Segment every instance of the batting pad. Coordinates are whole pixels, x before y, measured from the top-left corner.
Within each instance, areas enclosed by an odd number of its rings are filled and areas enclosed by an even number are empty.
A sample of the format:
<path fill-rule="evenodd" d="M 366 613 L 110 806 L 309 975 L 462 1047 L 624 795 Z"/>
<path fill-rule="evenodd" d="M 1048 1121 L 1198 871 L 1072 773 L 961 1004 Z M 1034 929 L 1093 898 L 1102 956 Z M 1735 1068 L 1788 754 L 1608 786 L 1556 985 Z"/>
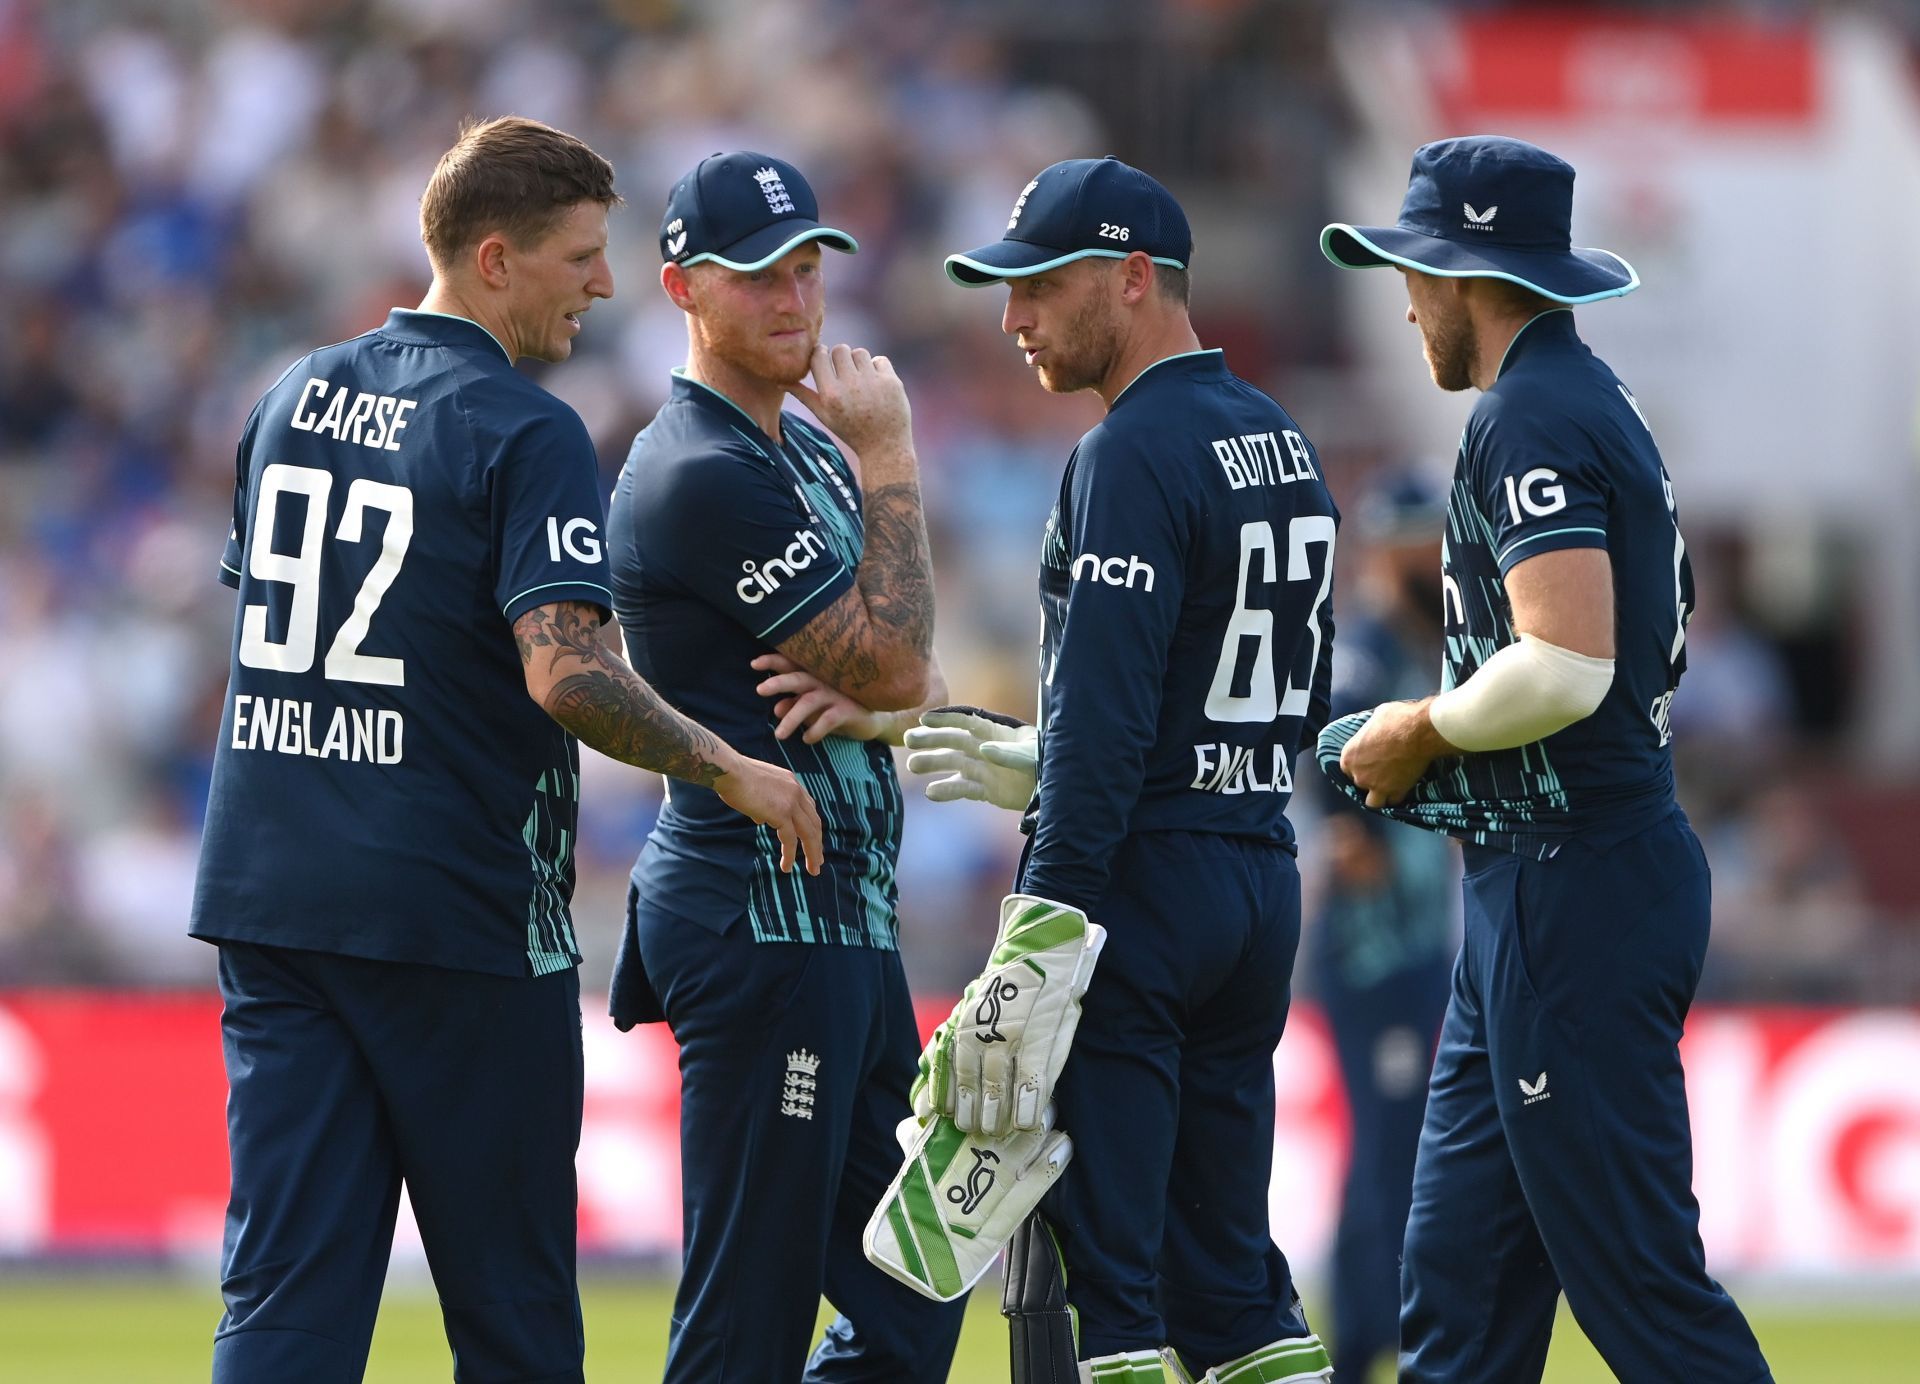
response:
<path fill-rule="evenodd" d="M 1031 1211 L 1056 1182 L 1072 1157 L 1072 1142 L 1064 1132 L 1052 1129 L 1050 1109 L 1041 1129 L 993 1137 L 966 1134 L 944 1116 L 902 1122 L 902 1136 L 912 1135 L 905 1161 L 870 1218 L 863 1234 L 863 1249 L 870 1262 L 924 1296 L 943 1303 L 961 1297 L 979 1281 Z"/>

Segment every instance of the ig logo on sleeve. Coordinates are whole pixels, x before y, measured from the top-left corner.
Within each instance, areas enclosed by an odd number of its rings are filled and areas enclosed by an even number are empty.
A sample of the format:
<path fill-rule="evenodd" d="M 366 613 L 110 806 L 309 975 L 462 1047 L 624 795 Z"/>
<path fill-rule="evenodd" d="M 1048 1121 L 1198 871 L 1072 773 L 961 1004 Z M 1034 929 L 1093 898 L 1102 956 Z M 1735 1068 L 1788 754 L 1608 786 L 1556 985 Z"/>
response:
<path fill-rule="evenodd" d="M 549 516 L 546 527 L 551 561 L 557 563 L 563 561 L 563 556 L 582 563 L 599 563 L 603 556 L 603 544 L 596 535 L 597 525 L 587 518 L 574 518 L 563 523 L 557 516 Z"/>

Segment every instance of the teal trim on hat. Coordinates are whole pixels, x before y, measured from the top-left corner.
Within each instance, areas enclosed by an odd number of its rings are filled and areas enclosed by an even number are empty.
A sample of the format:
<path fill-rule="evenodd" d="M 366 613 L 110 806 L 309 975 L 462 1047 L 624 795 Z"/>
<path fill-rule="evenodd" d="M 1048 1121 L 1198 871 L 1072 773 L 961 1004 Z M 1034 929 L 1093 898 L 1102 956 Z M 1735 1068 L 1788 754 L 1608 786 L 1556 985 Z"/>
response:
<path fill-rule="evenodd" d="M 1612 252 L 1598 249 L 1572 250 L 1553 256 L 1563 266 L 1570 260 L 1591 270 L 1604 270 L 1604 266 L 1581 256 L 1602 256 L 1618 265 L 1627 277 L 1627 283 L 1581 295 L 1569 295 L 1548 289 L 1518 273 L 1486 267 L 1441 268 L 1388 251 L 1350 224 L 1336 222 L 1324 227 L 1319 242 L 1324 256 L 1338 267 L 1355 270 L 1393 265 L 1436 277 L 1456 278 L 1485 277 L 1509 281 L 1551 300 L 1571 307 L 1626 295 L 1640 286 L 1641 281 L 1630 263 Z M 1335 253 L 1331 243 L 1336 234 L 1345 234 L 1385 263 L 1364 265 L 1350 263 Z M 1458 242 L 1429 237 L 1439 244 L 1459 249 Z M 1508 250 L 1501 253 L 1510 263 L 1520 252 Z"/>
<path fill-rule="evenodd" d="M 1036 275 L 1080 259 L 1092 257 L 1124 259 L 1134 252 L 1108 249 L 1087 249 L 1064 254 L 1034 265 L 1011 268 L 991 265 L 962 254 L 949 255 L 945 262 L 945 271 L 951 282 L 966 287 L 987 286 L 988 282 Z M 1185 264 L 1171 257 L 1149 256 L 1152 262 L 1180 270 L 1188 268 Z M 969 280 L 953 272 L 956 263 L 986 277 L 981 280 Z"/>
<path fill-rule="evenodd" d="M 760 259 L 750 263 L 731 260 L 716 252 L 705 252 L 677 262 L 686 267 L 710 261 L 739 272 L 753 272 L 765 268 L 804 243 L 815 240 L 823 241 L 832 248 L 850 254 L 858 252 L 858 243 L 851 235 L 836 229 L 822 226 L 810 229 L 794 236 Z"/>

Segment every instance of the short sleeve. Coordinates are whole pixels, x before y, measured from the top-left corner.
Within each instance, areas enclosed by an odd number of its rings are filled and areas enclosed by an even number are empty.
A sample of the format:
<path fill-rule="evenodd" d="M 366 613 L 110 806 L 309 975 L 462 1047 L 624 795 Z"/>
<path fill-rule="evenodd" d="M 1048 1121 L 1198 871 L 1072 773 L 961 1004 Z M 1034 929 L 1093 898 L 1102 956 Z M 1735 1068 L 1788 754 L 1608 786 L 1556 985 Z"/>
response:
<path fill-rule="evenodd" d="M 831 531 L 790 482 L 759 454 L 724 449 L 679 463 L 672 481 L 655 492 L 656 503 L 635 511 L 634 545 L 647 563 L 766 643 L 787 639 L 855 586 L 855 572 Z"/>
<path fill-rule="evenodd" d="M 1502 576 L 1519 563 L 1546 551 L 1571 548 L 1606 548 L 1609 486 L 1599 452 L 1586 431 L 1560 411 L 1528 406 L 1526 399 L 1511 399 L 1479 421 L 1470 442 L 1476 455 L 1470 471 L 1480 509 L 1491 522 L 1495 558 Z"/>
<path fill-rule="evenodd" d="M 529 609 L 559 601 L 585 601 L 610 613 L 612 600 L 604 538 L 605 515 L 594 448 L 582 422 L 570 412 L 541 417 L 508 437 L 492 467 L 490 493 L 496 600 L 509 623 Z"/>
<path fill-rule="evenodd" d="M 248 484 L 250 472 L 250 455 L 260 412 L 260 405 L 256 404 L 245 425 L 236 452 L 236 474 L 230 530 L 220 561 L 217 576 L 220 583 L 236 589 L 241 585 L 248 521 Z"/>

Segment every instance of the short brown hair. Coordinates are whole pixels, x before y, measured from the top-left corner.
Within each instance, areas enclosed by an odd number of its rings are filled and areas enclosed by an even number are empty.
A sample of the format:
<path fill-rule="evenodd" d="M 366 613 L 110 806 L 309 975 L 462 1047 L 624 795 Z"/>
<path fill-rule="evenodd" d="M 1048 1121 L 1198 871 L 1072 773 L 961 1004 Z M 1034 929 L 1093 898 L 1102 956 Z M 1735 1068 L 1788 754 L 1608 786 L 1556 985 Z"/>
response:
<path fill-rule="evenodd" d="M 610 208 L 621 201 L 613 186 L 614 172 L 609 162 L 575 137 L 532 119 L 511 116 L 480 122 L 465 122 L 456 143 L 442 156 L 422 196 L 420 210 L 421 237 L 436 270 L 452 265 L 459 253 L 496 230 L 520 246 L 535 244 L 553 229 L 576 204 L 589 200 Z"/>

